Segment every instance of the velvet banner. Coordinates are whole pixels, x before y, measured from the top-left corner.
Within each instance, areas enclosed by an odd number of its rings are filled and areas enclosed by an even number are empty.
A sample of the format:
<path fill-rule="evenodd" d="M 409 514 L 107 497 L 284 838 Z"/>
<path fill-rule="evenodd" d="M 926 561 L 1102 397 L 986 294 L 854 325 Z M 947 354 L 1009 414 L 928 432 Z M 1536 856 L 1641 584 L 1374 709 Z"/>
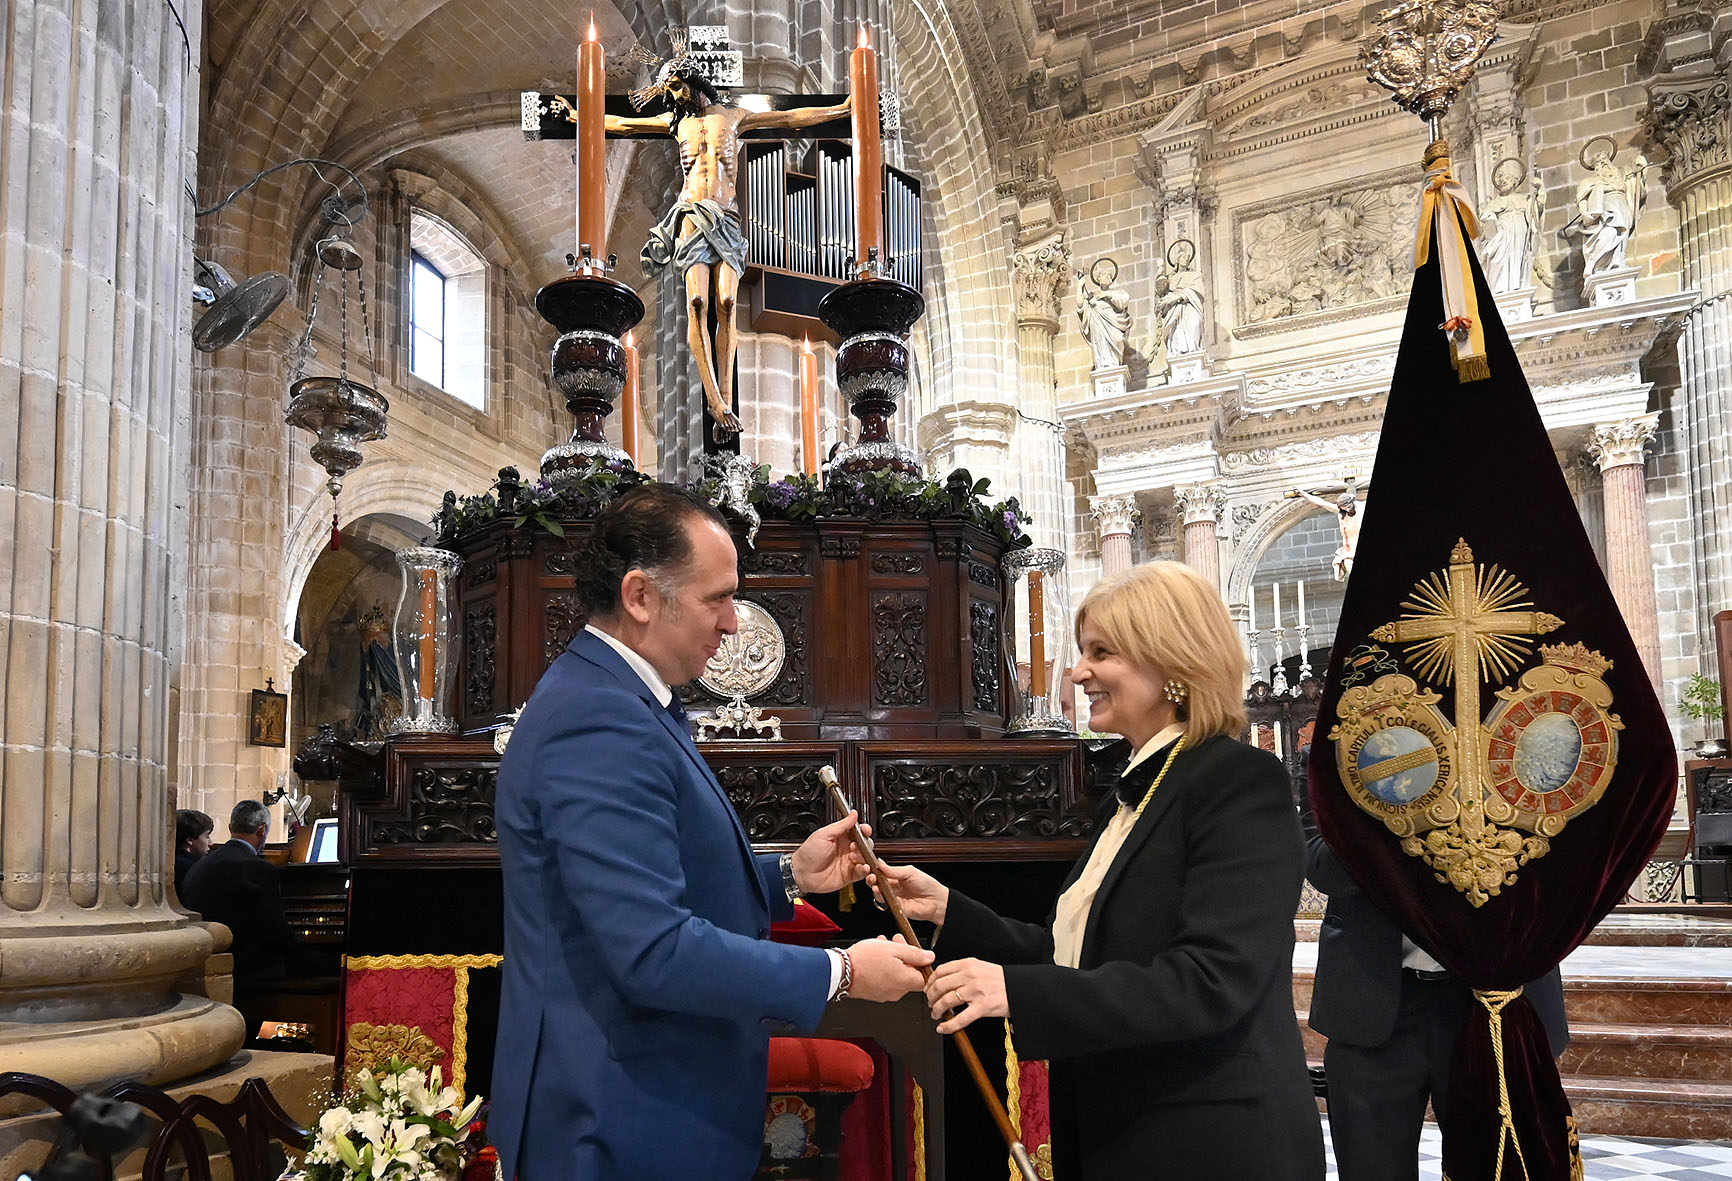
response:
<path fill-rule="evenodd" d="M 1478 991 L 1480 997 L 1457 1045 L 1443 1130 L 1444 1172 L 1455 1181 L 1569 1181 L 1576 1163 L 1569 1105 L 1538 1018 L 1525 998 L 1498 995 L 1546 973 L 1582 941 L 1626 892 L 1665 831 L 1678 776 L 1670 729 L 1590 544 L 1544 424 L 1476 261 L 1472 263 L 1491 377 L 1463 383 L 1452 366 L 1435 256 L 1417 272 L 1316 727 L 1308 788 L 1320 831 L 1357 883 L 1411 939 Z"/>

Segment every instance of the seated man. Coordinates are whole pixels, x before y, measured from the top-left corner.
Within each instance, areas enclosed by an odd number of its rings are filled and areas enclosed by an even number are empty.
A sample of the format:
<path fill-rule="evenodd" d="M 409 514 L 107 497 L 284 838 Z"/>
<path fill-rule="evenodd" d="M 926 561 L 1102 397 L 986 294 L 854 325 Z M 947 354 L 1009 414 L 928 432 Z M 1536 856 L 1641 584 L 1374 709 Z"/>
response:
<path fill-rule="evenodd" d="M 184 894 L 186 878 L 192 867 L 210 851 L 214 822 L 208 814 L 197 810 L 179 810 L 176 814 L 176 835 L 174 881 L 177 894 Z"/>
<path fill-rule="evenodd" d="M 244 800 L 234 806 L 229 821 L 230 839 L 197 862 L 187 875 L 181 902 L 206 920 L 223 924 L 231 930 L 237 1005 L 247 1019 L 249 1036 L 256 1034 L 263 1015 L 250 1012 L 244 996 L 249 989 L 291 977 L 335 974 L 338 966 L 333 958 L 296 940 L 285 918 L 278 868 L 260 856 L 271 826 L 268 809 L 258 801 Z"/>

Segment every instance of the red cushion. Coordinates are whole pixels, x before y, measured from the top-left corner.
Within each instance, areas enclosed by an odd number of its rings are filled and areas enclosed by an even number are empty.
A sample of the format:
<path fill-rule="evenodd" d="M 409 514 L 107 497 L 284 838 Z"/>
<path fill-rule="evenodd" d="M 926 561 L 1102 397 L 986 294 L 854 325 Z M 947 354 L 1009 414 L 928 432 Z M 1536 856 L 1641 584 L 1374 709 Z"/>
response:
<path fill-rule="evenodd" d="M 797 900 L 794 907 L 794 914 L 791 919 L 773 923 L 771 929 L 771 939 L 777 942 L 810 946 L 821 946 L 829 942 L 833 936 L 841 931 L 840 927 L 819 909 L 802 900 Z"/>
<path fill-rule="evenodd" d="M 867 1089 L 874 1076 L 874 1066 L 870 1055 L 860 1047 L 845 1041 L 815 1038 L 778 1037 L 770 1040 L 767 1093 L 829 1092 L 852 1093 Z"/>

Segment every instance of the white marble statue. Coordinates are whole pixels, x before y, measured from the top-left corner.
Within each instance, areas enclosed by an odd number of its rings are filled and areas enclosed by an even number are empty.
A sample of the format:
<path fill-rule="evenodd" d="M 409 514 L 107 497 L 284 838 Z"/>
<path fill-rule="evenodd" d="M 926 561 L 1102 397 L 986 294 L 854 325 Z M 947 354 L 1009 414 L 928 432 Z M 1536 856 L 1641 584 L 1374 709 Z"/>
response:
<path fill-rule="evenodd" d="M 1178 239 L 1168 251 L 1168 270 L 1157 285 L 1157 310 L 1161 320 L 1167 356 L 1173 357 L 1200 352 L 1202 348 L 1203 324 L 1203 275 L 1196 267 L 1196 247 L 1188 239 Z"/>
<path fill-rule="evenodd" d="M 1480 212 L 1480 259 L 1486 279 L 1493 293 L 1500 294 L 1532 287 L 1534 251 L 1540 224 L 1542 185 L 1537 167 L 1525 185 L 1522 163 L 1514 158 L 1504 158 L 1493 168 L 1492 181 L 1495 195 L 1486 202 Z"/>
<path fill-rule="evenodd" d="M 1086 277 L 1081 271 L 1073 272 L 1079 283 L 1077 314 L 1080 328 L 1092 351 L 1091 372 L 1099 372 L 1124 366 L 1125 348 L 1131 322 L 1128 293 L 1117 287 L 1118 265 L 1111 257 L 1097 258 Z"/>
<path fill-rule="evenodd" d="M 1577 213 L 1565 230 L 1580 240 L 1584 277 L 1625 267 L 1625 250 L 1636 228 L 1638 214 L 1645 201 L 1645 171 L 1650 165 L 1644 156 L 1637 154 L 1633 168 L 1626 169 L 1615 163 L 1616 146 L 1610 138 L 1601 136 L 1588 141 L 1579 160 L 1592 174 L 1578 185 L 1576 197 Z"/>

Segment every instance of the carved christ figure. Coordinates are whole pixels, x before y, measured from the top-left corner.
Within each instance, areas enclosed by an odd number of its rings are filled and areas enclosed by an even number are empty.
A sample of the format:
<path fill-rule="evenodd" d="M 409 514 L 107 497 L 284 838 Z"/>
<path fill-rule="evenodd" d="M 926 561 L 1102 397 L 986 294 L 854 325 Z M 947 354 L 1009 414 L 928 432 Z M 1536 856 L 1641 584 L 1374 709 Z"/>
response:
<path fill-rule="evenodd" d="M 673 108 L 665 113 L 643 117 L 606 116 L 606 131 L 620 135 L 669 134 L 677 140 L 684 182 L 678 197 L 661 221 L 652 228 L 640 255 L 643 267 L 652 277 L 671 267 L 683 276 L 686 295 L 689 345 L 698 362 L 706 399 L 719 429 L 734 434 L 741 428 L 731 404 L 737 337 L 734 311 L 749 244 L 741 227 L 737 203 L 737 168 L 741 135 L 759 128 L 799 130 L 848 115 L 852 96 L 837 105 L 780 111 L 747 111 L 727 103 L 692 61 L 677 57 L 662 66 L 653 85 L 632 95 L 640 109 L 656 94 L 665 94 Z M 707 314 L 713 306 L 718 321 L 713 349 L 707 329 Z"/>
<path fill-rule="evenodd" d="M 1343 542 L 1333 554 L 1332 564 L 1335 581 L 1345 582 L 1350 576 L 1357 544 L 1363 521 L 1358 512 L 1357 481 L 1349 477 L 1344 490 L 1333 503 L 1303 488 L 1290 492 L 1288 496 L 1301 498 L 1321 508 L 1338 513 Z"/>

